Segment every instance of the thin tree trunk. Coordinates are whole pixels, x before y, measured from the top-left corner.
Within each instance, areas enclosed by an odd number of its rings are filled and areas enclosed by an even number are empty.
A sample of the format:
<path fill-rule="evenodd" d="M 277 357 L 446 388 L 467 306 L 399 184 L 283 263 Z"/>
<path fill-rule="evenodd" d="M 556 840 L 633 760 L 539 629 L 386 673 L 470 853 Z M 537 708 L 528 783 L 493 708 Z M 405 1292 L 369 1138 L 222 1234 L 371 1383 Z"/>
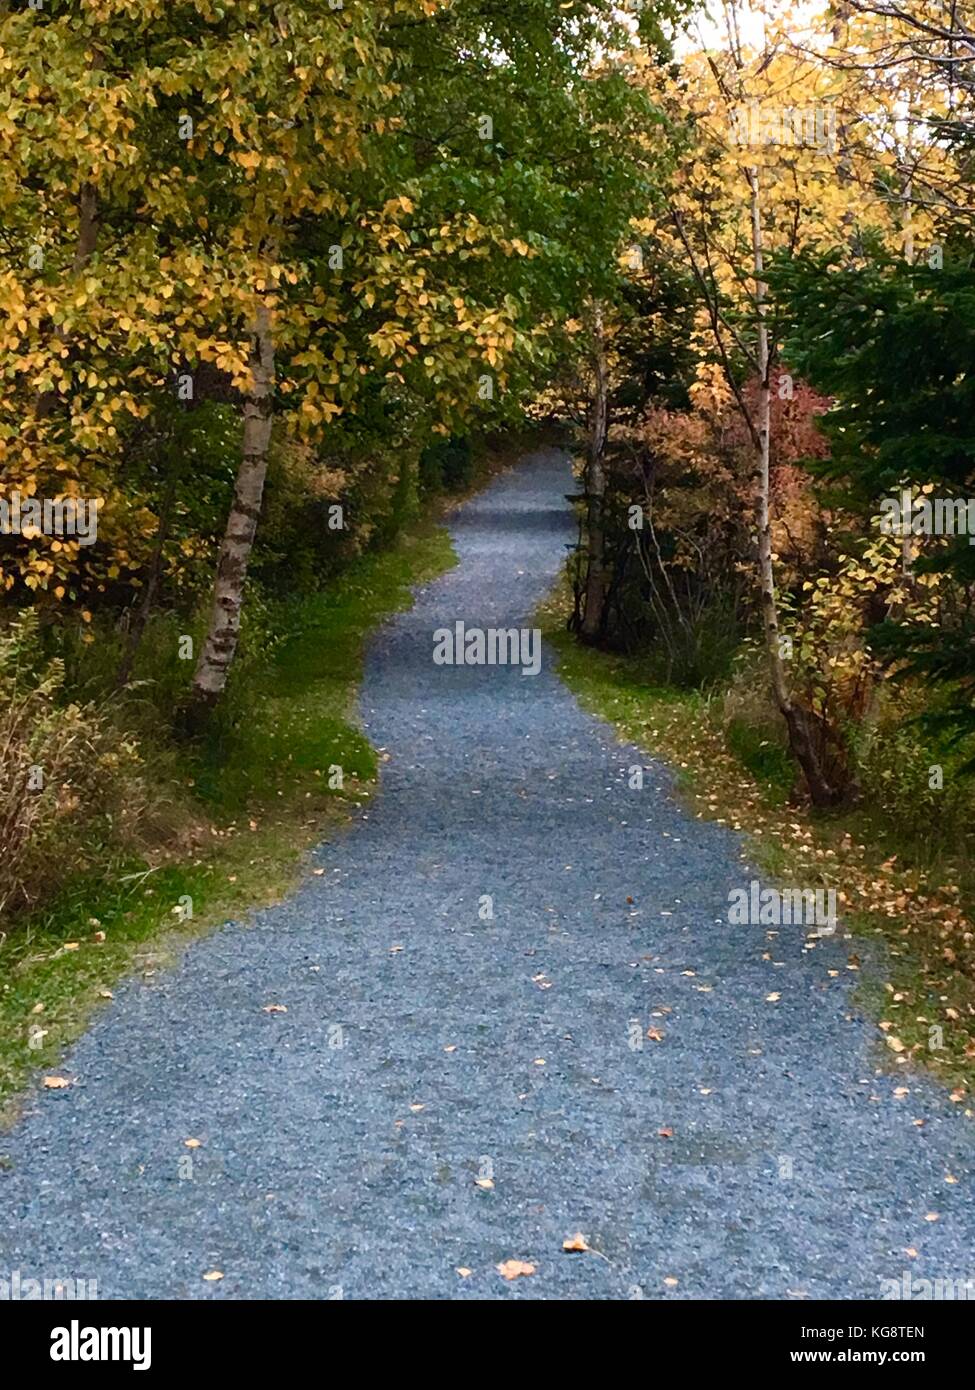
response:
<path fill-rule="evenodd" d="M 764 252 L 761 213 L 761 194 L 757 167 L 750 167 L 748 171 L 757 320 L 757 346 L 759 394 L 755 423 L 756 444 L 753 483 L 756 516 L 762 621 L 774 699 L 786 723 L 792 751 L 802 769 L 813 803 L 823 806 L 833 804 L 838 796 L 825 774 L 815 736 L 817 725 L 813 715 L 793 701 L 786 678 L 780 646 L 770 514 L 770 425 L 771 421 L 770 356 L 767 320 L 767 284 L 764 279 Z"/>
<path fill-rule="evenodd" d="M 903 200 L 902 209 L 903 252 L 905 261 L 910 265 L 914 265 L 915 253 L 912 200 L 913 196 L 913 180 L 908 176 L 903 185 L 902 196 Z M 913 560 L 914 556 L 911 517 L 902 518 L 901 542 L 902 562 L 902 573 L 906 588 L 911 586 Z M 910 148 L 905 157 L 911 158 Z M 904 485 L 909 487 L 911 481 L 907 480 Z"/>
<path fill-rule="evenodd" d="M 243 405 L 243 442 L 241 462 L 218 564 L 209 630 L 197 664 L 192 689 L 193 705 L 200 709 L 213 706 L 222 694 L 237 647 L 247 569 L 261 510 L 272 424 L 272 400 L 274 380 L 274 354 L 269 312 L 262 303 L 257 311 L 252 332 L 251 361 L 251 383 Z"/>
<path fill-rule="evenodd" d="M 116 677 L 115 688 L 120 691 L 128 684 L 142 638 L 144 634 L 160 582 L 165 548 L 169 533 L 178 480 L 182 471 L 178 464 L 173 464 L 166 486 L 145 588 L 138 608 L 127 633 L 125 648 Z"/>
<path fill-rule="evenodd" d="M 596 303 L 593 315 L 595 384 L 586 476 L 587 510 L 587 553 L 588 559 L 585 606 L 581 629 L 582 638 L 591 641 L 598 637 L 602 629 L 607 588 L 604 518 L 606 475 L 603 461 L 608 427 L 608 379 L 602 306 Z"/>

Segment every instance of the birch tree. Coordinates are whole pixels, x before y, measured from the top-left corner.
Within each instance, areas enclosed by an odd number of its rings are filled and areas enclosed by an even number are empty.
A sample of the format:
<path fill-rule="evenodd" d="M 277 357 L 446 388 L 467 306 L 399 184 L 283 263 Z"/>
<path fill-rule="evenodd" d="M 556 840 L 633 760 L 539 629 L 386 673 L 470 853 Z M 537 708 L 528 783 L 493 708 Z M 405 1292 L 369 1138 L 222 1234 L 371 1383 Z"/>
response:
<path fill-rule="evenodd" d="M 898 218 L 881 196 L 867 197 L 856 181 L 836 169 L 836 99 L 842 78 L 795 47 L 787 14 L 778 30 L 769 23 L 762 46 L 749 50 L 742 38 L 737 6 L 726 5 L 722 50 L 691 55 L 679 100 L 689 102 L 694 134 L 669 201 L 668 218 L 645 228 L 673 238 L 674 253 L 690 265 L 698 285 L 703 313 L 701 345 L 718 359 L 748 431 L 752 453 L 751 494 L 755 552 L 755 579 L 764 650 L 773 699 L 787 729 L 789 744 L 814 803 L 829 806 L 846 793 L 840 737 L 792 687 L 780 625 L 770 489 L 771 397 L 781 378 L 774 307 L 769 298 L 766 263 L 771 250 L 788 255 L 804 244 L 854 226 L 873 225 L 899 236 Z M 754 382 L 754 392 L 743 389 L 746 374 Z M 852 159 L 845 143 L 841 155 L 845 166 Z"/>

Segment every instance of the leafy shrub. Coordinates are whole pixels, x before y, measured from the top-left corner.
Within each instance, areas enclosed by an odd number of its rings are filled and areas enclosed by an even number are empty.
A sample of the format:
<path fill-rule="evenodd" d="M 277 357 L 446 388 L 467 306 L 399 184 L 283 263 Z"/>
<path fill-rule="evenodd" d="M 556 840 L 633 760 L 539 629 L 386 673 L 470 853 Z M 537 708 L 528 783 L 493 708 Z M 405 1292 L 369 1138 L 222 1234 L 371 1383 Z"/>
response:
<path fill-rule="evenodd" d="M 966 831 L 971 824 L 972 778 L 961 769 L 966 759 L 964 748 L 930 738 L 919 718 L 930 706 L 930 690 L 916 686 L 894 689 L 886 685 L 871 718 L 858 729 L 854 743 L 857 777 L 863 801 L 882 812 L 885 820 L 902 835 L 915 842 L 954 840 L 957 830 Z"/>
<path fill-rule="evenodd" d="M 469 439 L 452 437 L 431 443 L 421 452 L 419 466 L 419 486 L 422 494 L 457 493 L 465 491 L 472 484 L 474 473 L 474 458 Z"/>
<path fill-rule="evenodd" d="M 43 655 L 37 614 L 27 610 L 0 635 L 0 911 L 21 908 L 47 895 L 85 862 L 89 852 L 108 839 L 119 845 L 134 843 L 149 808 L 138 747 L 114 728 L 104 711 L 91 704 L 64 699 L 64 664 L 60 658 Z"/>

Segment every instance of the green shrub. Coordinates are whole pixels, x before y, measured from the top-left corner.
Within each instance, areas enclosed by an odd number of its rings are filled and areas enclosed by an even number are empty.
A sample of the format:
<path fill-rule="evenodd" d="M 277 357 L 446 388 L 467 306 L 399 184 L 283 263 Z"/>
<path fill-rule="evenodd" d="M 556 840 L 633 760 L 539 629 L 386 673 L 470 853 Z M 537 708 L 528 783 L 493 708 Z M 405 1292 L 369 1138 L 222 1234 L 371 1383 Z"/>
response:
<path fill-rule="evenodd" d="M 445 492 L 450 494 L 463 492 L 473 483 L 475 462 L 470 442 L 467 438 L 452 437 L 445 440 L 438 440 L 426 446 L 420 455 L 419 468 L 419 488 L 422 495 L 432 495 Z"/>
<path fill-rule="evenodd" d="M 938 841 L 943 848 L 952 848 L 954 840 L 971 825 L 972 778 L 961 769 L 966 761 L 965 750 L 932 737 L 917 720 L 929 705 L 930 691 L 905 686 L 897 690 L 885 686 L 870 717 L 855 731 L 854 746 L 856 774 L 862 801 L 882 814 L 885 821 L 901 835 L 919 843 Z"/>
<path fill-rule="evenodd" d="M 121 736 L 104 711 L 93 704 L 66 700 L 63 660 L 43 653 L 37 614 L 27 610 L 0 635 L 0 911 L 16 910 L 44 898 L 87 861 L 88 855 L 105 842 L 121 845 L 134 842 L 148 813 L 149 804 L 138 747 L 133 740 Z"/>

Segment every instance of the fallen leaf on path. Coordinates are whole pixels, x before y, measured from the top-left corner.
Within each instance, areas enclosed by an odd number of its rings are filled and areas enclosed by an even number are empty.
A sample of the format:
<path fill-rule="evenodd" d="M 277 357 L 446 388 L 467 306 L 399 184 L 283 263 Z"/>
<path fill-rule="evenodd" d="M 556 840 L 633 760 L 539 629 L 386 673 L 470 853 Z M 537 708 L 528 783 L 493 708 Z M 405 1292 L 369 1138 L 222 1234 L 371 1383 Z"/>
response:
<path fill-rule="evenodd" d="M 772 992 L 765 997 L 765 1002 L 778 1002 L 781 997 L 780 993 L 776 992 Z"/>
<path fill-rule="evenodd" d="M 577 1232 L 573 1236 L 566 1238 L 563 1242 L 563 1250 L 570 1252 L 585 1252 L 591 1250 L 585 1237 L 581 1232 Z"/>
<path fill-rule="evenodd" d="M 216 1270 L 210 1270 L 202 1276 L 204 1281 L 209 1282 L 215 1282 L 223 1279 L 224 1275 L 222 1271 Z"/>
<path fill-rule="evenodd" d="M 674 1130 L 669 1127 L 664 1127 L 657 1130 L 658 1137 L 669 1138 L 673 1137 Z"/>
<path fill-rule="evenodd" d="M 513 1281 L 519 1277 L 535 1275 L 536 1270 L 534 1264 L 515 1259 L 510 1259 L 496 1265 L 499 1274 L 508 1281 Z"/>
<path fill-rule="evenodd" d="M 934 1212 L 928 1212 L 924 1218 L 926 1222 L 937 1222 L 940 1218 L 940 1213 Z"/>
<path fill-rule="evenodd" d="M 185 1147 L 192 1149 L 195 1149 L 201 1147 L 201 1141 L 196 1138 L 187 1138 L 184 1142 Z"/>
<path fill-rule="evenodd" d="M 664 1031 L 655 1027 L 650 1027 L 647 1031 L 647 1038 L 656 1042 L 662 1041 L 664 1037 Z"/>
<path fill-rule="evenodd" d="M 466 1279 L 468 1277 L 472 1274 L 472 1269 L 465 1267 L 457 1267 L 456 1272 L 459 1276 Z"/>
<path fill-rule="evenodd" d="M 288 1012 L 287 1007 L 280 1004 L 272 1004 L 263 1007 L 263 1011 L 266 1013 L 283 1014 Z"/>
<path fill-rule="evenodd" d="M 484 1190 L 493 1190 L 495 1185 L 493 1179 L 489 1178 L 479 1178 L 475 1179 L 475 1185 L 476 1185 Z"/>
<path fill-rule="evenodd" d="M 70 1082 L 65 1078 L 53 1075 L 44 1076 L 43 1085 L 49 1089 L 61 1089 L 69 1086 Z"/>
<path fill-rule="evenodd" d="M 672 1276 L 664 1277 L 663 1283 L 668 1287 L 677 1287 L 679 1283 L 678 1279 Z"/>
<path fill-rule="evenodd" d="M 886 1040 L 887 1046 L 896 1053 L 900 1053 L 904 1051 L 905 1045 L 899 1038 L 893 1035 L 887 1035 Z"/>

